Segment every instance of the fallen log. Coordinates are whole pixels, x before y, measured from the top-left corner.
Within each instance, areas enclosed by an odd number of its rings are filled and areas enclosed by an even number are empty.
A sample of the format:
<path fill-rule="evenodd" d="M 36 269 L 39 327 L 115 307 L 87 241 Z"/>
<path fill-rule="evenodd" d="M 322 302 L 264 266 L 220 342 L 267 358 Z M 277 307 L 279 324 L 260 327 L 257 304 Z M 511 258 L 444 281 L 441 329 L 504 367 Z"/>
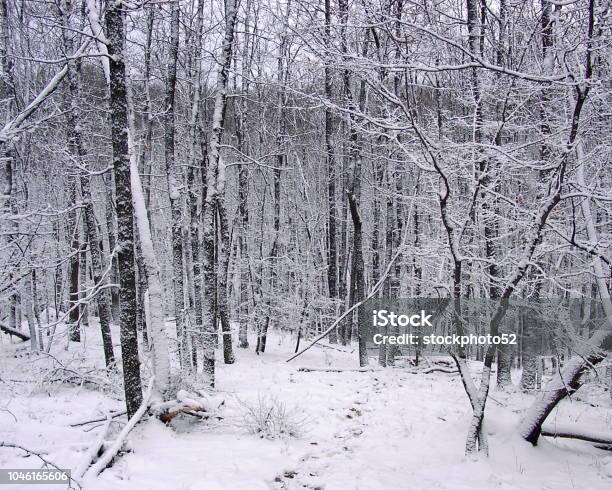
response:
<path fill-rule="evenodd" d="M 541 434 L 543 436 L 558 438 L 564 438 L 580 440 L 602 445 L 612 445 L 612 433 L 603 431 L 592 431 L 568 425 L 566 426 L 556 425 L 554 426 L 546 425 L 542 427 Z"/>
<path fill-rule="evenodd" d="M 348 368 L 335 368 L 329 367 L 325 368 L 321 367 L 322 368 L 314 367 L 299 367 L 297 372 L 332 372 L 336 373 L 349 372 L 371 372 L 377 370 L 372 367 Z"/>
<path fill-rule="evenodd" d="M 198 397 L 193 394 L 181 389 L 177 394 L 176 399 L 164 402 L 151 407 L 151 411 L 163 422 L 167 424 L 178 415 L 182 413 L 203 419 L 208 419 L 218 408 L 224 404 L 224 401 L 210 397 L 208 399 L 203 397 Z"/>
<path fill-rule="evenodd" d="M 406 370 L 401 366 L 396 368 L 406 372 L 410 374 L 428 374 L 436 372 L 439 372 L 447 374 L 457 374 L 460 372 L 456 369 L 452 369 L 440 367 L 433 367 L 420 370 L 418 369 L 414 369 Z"/>
<path fill-rule="evenodd" d="M 456 369 L 454 369 L 439 367 L 432 367 L 419 372 L 421 372 L 425 374 L 427 374 L 435 372 L 440 372 L 450 374 L 456 374 L 460 372 Z"/>
<path fill-rule="evenodd" d="M 25 342 L 30 340 L 30 336 L 24 333 L 13 328 L 2 322 L 0 322 L 0 331 L 2 331 L 12 336 L 18 337 L 20 339 Z"/>

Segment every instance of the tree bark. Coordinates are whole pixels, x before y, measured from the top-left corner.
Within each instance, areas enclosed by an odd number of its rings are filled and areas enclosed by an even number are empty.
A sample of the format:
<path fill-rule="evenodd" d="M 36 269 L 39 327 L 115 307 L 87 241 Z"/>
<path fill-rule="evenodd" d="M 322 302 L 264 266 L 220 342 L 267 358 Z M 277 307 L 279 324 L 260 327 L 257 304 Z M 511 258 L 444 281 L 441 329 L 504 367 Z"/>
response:
<path fill-rule="evenodd" d="M 134 239 L 133 230 L 134 218 L 133 214 L 128 137 L 128 111 L 124 54 L 125 35 L 122 9 L 122 5 L 112 2 L 107 5 L 105 22 L 109 56 L 110 80 L 111 136 L 112 140 L 118 225 L 118 260 L 120 279 L 120 300 L 121 304 L 120 325 L 124 387 L 127 413 L 130 419 L 136 413 L 142 402 L 142 393 L 136 322 L 136 283 L 134 263 Z"/>
<path fill-rule="evenodd" d="M 334 129 L 332 108 L 325 106 L 325 143 L 327 178 L 328 202 L 328 220 L 327 237 L 328 251 L 327 258 L 328 264 L 327 277 L 329 297 L 334 302 L 334 310 L 337 316 L 338 288 L 337 232 L 336 225 L 337 218 L 336 203 L 336 163 L 334 154 L 332 134 Z M 330 61 L 331 54 L 327 52 L 324 71 L 325 96 L 329 105 L 332 100 L 333 94 Z M 327 50 L 331 49 L 331 11 L 330 0 L 325 0 L 325 39 Z M 329 339 L 330 343 L 335 344 L 339 341 L 337 331 L 333 330 L 330 334 Z"/>
<path fill-rule="evenodd" d="M 77 199 L 76 184 L 74 177 L 70 177 L 69 188 L 70 199 L 73 207 L 68 215 L 68 226 L 71 234 L 69 270 L 70 283 L 69 296 L 69 307 L 70 341 L 77 342 L 81 341 L 80 329 L 79 286 L 80 247 L 79 238 L 79 228 L 77 218 L 77 213 L 75 208 Z"/>
<path fill-rule="evenodd" d="M 224 202 L 225 180 L 225 165 L 221 158 L 220 147 L 224 129 L 224 124 L 227 101 L 228 72 L 231 62 L 231 56 L 234 37 L 234 30 L 237 13 L 237 6 L 235 0 L 227 0 L 225 16 L 225 33 L 220 55 L 218 60 L 219 64 L 217 74 L 216 91 L 212 125 L 212 134 L 209 143 L 207 173 L 207 186 L 203 240 L 205 289 L 216 291 L 219 304 L 219 311 L 228 314 L 227 304 L 222 304 L 222 300 L 227 298 L 226 291 L 220 292 L 221 284 L 226 285 L 226 279 L 219 281 L 219 276 L 228 273 L 223 264 L 224 260 L 220 260 L 219 274 L 217 278 L 216 289 L 214 280 L 215 274 L 214 256 L 215 246 L 215 215 L 225 218 Z M 216 331 L 216 317 L 214 295 L 204 293 L 204 327 L 208 345 L 205 349 L 209 371 L 214 361 L 213 336 Z M 231 333 L 228 329 L 223 331 L 224 359 L 225 364 L 231 364 L 235 361 L 233 353 Z M 229 234 L 226 229 L 221 229 L 221 239 L 228 241 L 221 246 L 229 253 Z M 224 329 L 229 328 L 229 320 L 226 318 L 225 327 L 221 324 Z M 210 383 L 215 383 L 213 378 Z"/>
<path fill-rule="evenodd" d="M 84 172 L 79 172 L 79 177 L 84 208 L 83 213 L 84 236 L 89 245 L 92 262 L 94 285 L 98 290 L 96 297 L 106 366 L 109 369 L 115 362 L 110 326 L 111 310 L 108 291 L 106 287 L 107 281 L 104 275 L 104 261 L 102 255 L 93 205 L 89 176 Z M 69 92 L 68 108 L 66 119 L 68 130 L 68 147 L 71 154 L 81 165 L 85 165 L 87 153 L 83 144 L 79 112 L 79 101 L 80 83 L 78 66 L 76 60 L 68 61 L 68 71 L 67 75 Z M 67 53 L 73 53 L 74 49 L 72 44 L 70 28 L 72 4 L 71 0 L 65 0 L 60 10 L 61 21 L 64 27 L 62 31 L 64 48 Z"/>
<path fill-rule="evenodd" d="M 172 2 L 170 8 L 170 40 L 168 58 L 164 116 L 165 162 L 168 188 L 172 219 L 172 243 L 174 298 L 174 305 L 177 336 L 179 340 L 179 346 L 181 365 L 182 369 L 190 369 L 190 359 L 188 349 L 188 335 L 185 329 L 184 321 L 185 309 L 184 301 L 183 248 L 183 222 L 181 196 L 181 175 L 175 164 L 175 133 L 176 129 L 175 114 L 175 101 L 179 36 L 179 2 Z"/>

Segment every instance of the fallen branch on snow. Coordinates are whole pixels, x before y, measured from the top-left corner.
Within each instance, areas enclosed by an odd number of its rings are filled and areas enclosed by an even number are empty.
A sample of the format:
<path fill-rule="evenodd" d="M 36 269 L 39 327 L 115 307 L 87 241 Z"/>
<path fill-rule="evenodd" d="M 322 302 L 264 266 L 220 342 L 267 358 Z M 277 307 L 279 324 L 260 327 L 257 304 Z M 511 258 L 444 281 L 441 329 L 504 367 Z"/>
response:
<path fill-rule="evenodd" d="M 603 431 L 591 431 L 570 425 L 564 426 L 556 425 L 553 427 L 549 425 L 542 426 L 541 435 L 544 436 L 559 438 L 566 438 L 580 440 L 597 444 L 612 445 L 612 433 Z"/>
<path fill-rule="evenodd" d="M 0 322 L 0 331 L 2 331 L 12 336 L 18 337 L 20 339 L 25 342 L 30 340 L 30 336 L 9 326 L 2 322 Z"/>
<path fill-rule="evenodd" d="M 38 352 L 44 358 L 49 358 L 54 362 L 51 368 L 45 366 L 41 371 L 40 385 L 43 386 L 49 383 L 67 384 L 75 386 L 91 388 L 111 392 L 117 388 L 108 377 L 109 369 L 100 369 L 79 364 L 81 359 L 72 358 L 64 361 L 49 353 L 45 352 Z"/>
<path fill-rule="evenodd" d="M 342 368 L 320 367 L 300 367 L 297 372 L 332 372 L 336 373 L 349 372 L 372 372 L 378 370 L 372 367 L 350 368 Z"/>
<path fill-rule="evenodd" d="M 87 480 L 95 477 L 106 468 L 117 454 L 123 445 L 129 433 L 140 420 L 150 404 L 152 391 L 154 383 L 154 377 L 152 377 L 149 382 L 146 394 L 140 406 L 136 412 L 124 427 L 111 447 L 108 448 L 98 459 L 84 474 L 84 479 Z"/>
<path fill-rule="evenodd" d="M 432 367 L 422 370 L 413 370 L 409 371 L 410 373 L 417 374 L 428 374 L 436 372 L 439 372 L 449 374 L 457 374 L 460 372 L 456 369 L 447 368 L 441 367 Z"/>
<path fill-rule="evenodd" d="M 105 417 L 97 418 L 74 423 L 70 424 L 71 427 L 76 427 L 106 421 L 108 417 L 108 416 Z M 126 414 L 128 412 L 124 410 L 123 411 L 113 412 L 109 413 L 110 418 L 112 419 Z"/>

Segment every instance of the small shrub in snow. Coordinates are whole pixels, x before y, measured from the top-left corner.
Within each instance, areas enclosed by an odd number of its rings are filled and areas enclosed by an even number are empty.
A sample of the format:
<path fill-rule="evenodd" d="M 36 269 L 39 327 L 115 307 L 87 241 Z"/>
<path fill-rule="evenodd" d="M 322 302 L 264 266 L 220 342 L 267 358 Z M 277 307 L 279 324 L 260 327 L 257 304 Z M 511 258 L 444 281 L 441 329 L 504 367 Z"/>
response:
<path fill-rule="evenodd" d="M 240 403 L 243 409 L 241 426 L 247 429 L 250 433 L 258 435 L 263 438 L 272 439 L 287 437 L 301 437 L 306 431 L 308 423 L 307 418 L 299 408 L 295 407 L 289 407 L 283 402 L 272 396 L 259 396 L 257 401 L 253 403 L 242 401 Z"/>

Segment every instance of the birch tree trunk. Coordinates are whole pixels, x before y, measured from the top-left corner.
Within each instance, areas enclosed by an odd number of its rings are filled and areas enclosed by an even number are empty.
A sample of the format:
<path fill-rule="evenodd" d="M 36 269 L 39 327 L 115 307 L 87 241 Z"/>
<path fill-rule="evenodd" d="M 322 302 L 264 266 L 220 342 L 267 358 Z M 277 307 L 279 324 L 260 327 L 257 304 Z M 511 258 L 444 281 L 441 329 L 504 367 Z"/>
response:
<path fill-rule="evenodd" d="M 134 204 L 136 223 L 139 236 L 146 276 L 147 289 L 148 293 L 144 296 L 147 303 L 148 316 L 146 315 L 150 337 L 150 345 L 152 350 L 153 366 L 156 387 L 164 399 L 168 399 L 171 383 L 171 376 L 168 341 L 165 329 L 165 321 L 163 309 L 163 295 L 159 272 L 159 267 L 154 249 L 142 185 L 134 156 L 131 160 L 131 187 Z"/>
<path fill-rule="evenodd" d="M 234 30 L 237 13 L 237 6 L 235 0 L 227 0 L 226 5 L 224 38 L 218 62 L 216 89 L 212 126 L 212 134 L 209 143 L 207 173 L 207 187 L 203 239 L 205 289 L 209 290 L 204 295 L 204 317 L 203 321 L 206 339 L 205 356 L 210 371 L 214 362 L 214 341 L 213 336 L 216 331 L 214 293 L 209 292 L 214 290 L 215 215 L 225 218 L 224 199 L 223 195 L 225 188 L 225 165 L 221 158 L 220 147 L 224 129 L 224 124 L 227 101 L 228 71 L 231 64 L 231 56 L 234 37 Z M 235 361 L 233 353 L 231 333 L 229 329 L 228 306 L 226 302 L 227 292 L 220 290 L 226 286 L 226 278 L 220 277 L 227 274 L 227 270 L 224 266 L 226 262 L 223 257 L 220 261 L 219 272 L 217 276 L 217 294 L 220 316 L 226 315 L 226 321 L 222 323 L 224 360 L 225 364 L 231 364 Z M 220 234 L 222 240 L 228 240 L 221 247 L 226 255 L 229 253 L 229 233 L 222 229 Z M 213 377 L 210 384 L 215 383 Z M 222 228 L 224 223 L 219 223 Z"/>
<path fill-rule="evenodd" d="M 193 289 L 193 304 L 195 324 L 194 331 L 190 336 L 192 340 L 192 361 L 194 365 L 194 370 L 197 371 L 197 348 L 202 346 L 203 327 L 202 306 L 202 273 L 200 252 L 201 226 L 200 202 L 196 174 L 198 170 L 197 148 L 198 128 L 201 86 L 201 64 L 203 12 L 203 0 L 198 0 L 196 18 L 194 49 L 191 64 L 191 105 L 189 121 L 189 160 L 190 164 L 187 173 L 188 201 L 189 227 L 188 247 L 186 251 L 187 261 L 187 267 L 191 269 L 191 274 Z"/>

